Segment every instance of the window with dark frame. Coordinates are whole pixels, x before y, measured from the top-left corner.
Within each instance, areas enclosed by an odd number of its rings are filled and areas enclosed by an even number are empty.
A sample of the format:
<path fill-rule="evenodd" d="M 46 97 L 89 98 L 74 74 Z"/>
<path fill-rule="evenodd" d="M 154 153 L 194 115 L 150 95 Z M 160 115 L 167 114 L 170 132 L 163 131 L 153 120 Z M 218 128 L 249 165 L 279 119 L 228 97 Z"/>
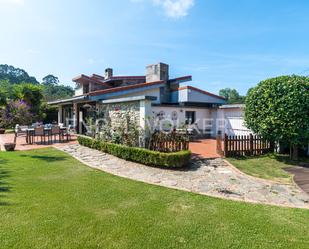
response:
<path fill-rule="evenodd" d="M 185 114 L 186 124 L 189 125 L 194 124 L 196 119 L 195 111 L 186 111 Z"/>

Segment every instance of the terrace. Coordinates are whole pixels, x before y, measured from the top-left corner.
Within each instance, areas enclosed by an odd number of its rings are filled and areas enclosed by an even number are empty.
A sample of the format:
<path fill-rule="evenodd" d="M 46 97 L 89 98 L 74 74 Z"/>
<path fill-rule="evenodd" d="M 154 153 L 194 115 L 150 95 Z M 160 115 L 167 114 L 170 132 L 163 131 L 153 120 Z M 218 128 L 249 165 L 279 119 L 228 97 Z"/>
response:
<path fill-rule="evenodd" d="M 18 136 L 14 133 L 13 132 L 0 135 L 0 147 L 3 152 L 5 150 L 4 145 L 6 144 L 10 144 L 15 143 L 15 150 L 19 151 L 23 151 L 37 149 L 45 148 L 55 146 L 61 146 L 67 144 L 76 144 L 76 135 L 72 134 L 70 135 L 69 139 L 65 138 L 66 137 L 61 138 L 61 135 L 59 139 L 59 134 L 57 135 L 53 135 L 46 133 L 46 134 L 45 138 L 44 138 L 40 136 L 35 136 L 34 131 L 33 129 L 29 129 L 28 133 L 28 135 L 26 130 L 24 134 L 18 134 Z M 29 133 L 33 132 L 32 135 Z"/>

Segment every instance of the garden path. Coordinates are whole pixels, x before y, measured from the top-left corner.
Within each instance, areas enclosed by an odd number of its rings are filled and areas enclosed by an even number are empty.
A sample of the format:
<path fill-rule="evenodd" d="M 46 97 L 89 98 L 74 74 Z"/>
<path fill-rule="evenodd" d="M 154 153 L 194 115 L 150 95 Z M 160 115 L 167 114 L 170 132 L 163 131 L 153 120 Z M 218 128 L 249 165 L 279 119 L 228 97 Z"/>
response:
<path fill-rule="evenodd" d="M 222 158 L 210 159 L 195 159 L 188 168 L 180 170 L 163 169 L 151 167 L 132 162 L 126 161 L 105 153 L 85 147 L 77 145 L 65 145 L 57 148 L 69 154 L 88 166 L 97 169 L 119 176 L 143 182 L 197 193 L 217 197 L 242 201 L 283 206 L 302 208 L 309 208 L 309 195 L 295 185 L 287 185 L 260 179 L 246 175 L 226 163 Z"/>

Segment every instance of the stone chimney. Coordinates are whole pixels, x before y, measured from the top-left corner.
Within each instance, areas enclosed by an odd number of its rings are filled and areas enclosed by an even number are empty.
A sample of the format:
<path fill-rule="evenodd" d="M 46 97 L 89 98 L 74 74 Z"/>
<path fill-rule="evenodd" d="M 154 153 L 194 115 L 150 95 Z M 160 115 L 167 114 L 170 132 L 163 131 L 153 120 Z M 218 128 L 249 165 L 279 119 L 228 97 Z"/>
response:
<path fill-rule="evenodd" d="M 105 69 L 105 80 L 108 79 L 110 79 L 113 75 L 113 69 L 112 68 L 109 68 Z"/>
<path fill-rule="evenodd" d="M 161 80 L 166 81 L 169 79 L 169 66 L 170 65 L 159 62 L 161 63 L 149 65 L 146 68 L 146 82 L 150 82 L 161 81 Z"/>

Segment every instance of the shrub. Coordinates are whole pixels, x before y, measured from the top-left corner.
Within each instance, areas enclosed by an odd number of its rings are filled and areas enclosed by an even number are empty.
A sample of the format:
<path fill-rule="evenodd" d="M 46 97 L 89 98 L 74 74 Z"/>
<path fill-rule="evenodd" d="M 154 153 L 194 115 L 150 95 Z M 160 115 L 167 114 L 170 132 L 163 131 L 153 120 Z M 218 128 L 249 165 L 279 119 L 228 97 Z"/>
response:
<path fill-rule="evenodd" d="M 130 147 L 118 144 L 109 143 L 101 141 L 84 136 L 79 136 L 78 139 L 79 144 L 87 147 L 102 151 L 120 158 L 127 160 L 132 161 L 151 166 L 163 167 L 172 168 L 180 168 L 188 165 L 189 161 L 191 157 L 191 152 L 187 150 L 171 153 L 165 153 L 154 151 L 149 150 L 142 148 L 134 147 Z"/>
<path fill-rule="evenodd" d="M 293 158 L 297 160 L 298 147 L 308 143 L 309 135 L 309 77 L 306 77 L 293 75 L 291 76 L 282 76 L 262 81 L 254 88 L 250 90 L 246 99 L 245 118 L 246 125 L 255 133 L 261 135 L 266 139 L 274 141 L 278 141 L 290 144 L 293 152 Z"/>
<path fill-rule="evenodd" d="M 11 100 L 4 109 L 0 109 L 0 127 L 9 128 L 13 128 L 16 124 L 25 125 L 31 123 L 33 117 L 31 113 L 30 112 L 30 108 L 28 104 L 27 104 L 23 101 L 18 100 L 14 101 Z"/>

